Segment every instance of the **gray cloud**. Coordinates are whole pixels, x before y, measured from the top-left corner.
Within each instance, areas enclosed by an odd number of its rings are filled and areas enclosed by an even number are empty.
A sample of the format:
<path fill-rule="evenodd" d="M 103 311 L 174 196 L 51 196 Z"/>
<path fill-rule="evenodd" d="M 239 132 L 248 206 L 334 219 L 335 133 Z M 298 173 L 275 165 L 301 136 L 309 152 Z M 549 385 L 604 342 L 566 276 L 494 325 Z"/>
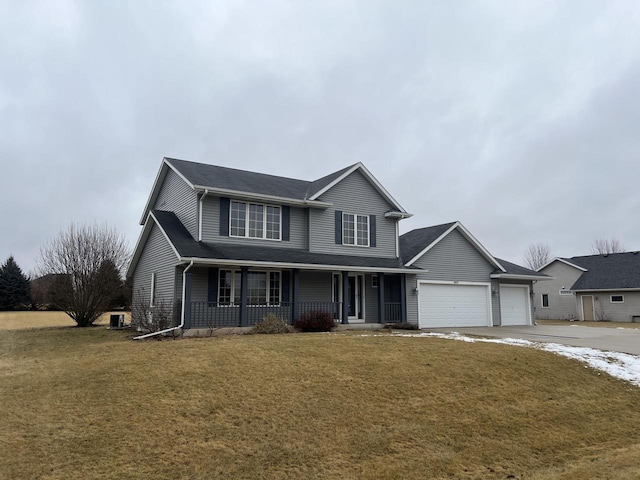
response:
<path fill-rule="evenodd" d="M 617 236 L 628 248 L 639 249 L 640 222 L 635 221 L 640 203 L 637 186 L 640 112 L 640 7 L 628 2 L 469 2 L 321 2 L 83 2 L 59 0 L 0 4 L 0 157 L 2 164 L 0 214 L 3 221 L 0 257 L 13 254 L 24 269 L 32 269 L 39 245 L 70 222 L 105 221 L 123 231 L 133 247 L 140 229 L 137 223 L 163 155 L 301 178 L 312 179 L 361 160 L 415 217 L 403 223 L 403 230 L 459 219 L 495 254 L 518 262 L 529 242 L 545 241 L 557 255 L 584 254 L 596 236 Z"/>

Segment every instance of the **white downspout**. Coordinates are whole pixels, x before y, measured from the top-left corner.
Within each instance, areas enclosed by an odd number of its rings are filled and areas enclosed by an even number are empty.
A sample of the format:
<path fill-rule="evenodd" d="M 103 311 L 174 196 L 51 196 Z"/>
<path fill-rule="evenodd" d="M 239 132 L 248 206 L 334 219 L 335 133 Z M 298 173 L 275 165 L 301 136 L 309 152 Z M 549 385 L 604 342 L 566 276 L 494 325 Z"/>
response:
<path fill-rule="evenodd" d="M 135 337 L 134 336 L 134 340 L 142 340 L 154 336 L 170 332 L 181 328 L 184 326 L 185 318 L 185 308 L 186 286 L 186 273 L 194 266 L 194 261 L 191 261 L 189 265 L 188 265 L 183 272 L 182 293 L 182 298 L 181 321 L 178 326 L 147 334 Z"/>
<path fill-rule="evenodd" d="M 203 220 L 203 206 L 205 197 L 208 195 L 209 191 L 208 189 L 205 189 L 203 194 L 200 198 L 199 203 L 199 208 L 198 229 L 198 241 L 202 241 L 202 232 L 203 228 L 202 224 Z"/>

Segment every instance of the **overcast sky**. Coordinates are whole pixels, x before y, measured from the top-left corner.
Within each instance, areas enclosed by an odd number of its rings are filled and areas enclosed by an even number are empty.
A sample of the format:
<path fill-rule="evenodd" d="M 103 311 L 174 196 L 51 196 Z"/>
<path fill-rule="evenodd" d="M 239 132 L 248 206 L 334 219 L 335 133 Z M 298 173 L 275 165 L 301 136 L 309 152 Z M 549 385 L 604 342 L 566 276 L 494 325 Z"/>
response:
<path fill-rule="evenodd" d="M 375 1 L 142 1 L 0 0 L 0 262 L 12 254 L 26 273 L 33 269 L 40 245 L 72 222 L 105 222 L 123 232 L 133 249 L 141 228 L 138 222 L 163 156 L 312 180 L 360 160 L 414 217 L 401 223 L 401 232 L 459 219 L 494 255 L 519 263 L 528 244 L 545 241 L 557 257 L 588 254 L 595 237 L 617 237 L 629 250 L 640 250 L 640 1 Z"/>

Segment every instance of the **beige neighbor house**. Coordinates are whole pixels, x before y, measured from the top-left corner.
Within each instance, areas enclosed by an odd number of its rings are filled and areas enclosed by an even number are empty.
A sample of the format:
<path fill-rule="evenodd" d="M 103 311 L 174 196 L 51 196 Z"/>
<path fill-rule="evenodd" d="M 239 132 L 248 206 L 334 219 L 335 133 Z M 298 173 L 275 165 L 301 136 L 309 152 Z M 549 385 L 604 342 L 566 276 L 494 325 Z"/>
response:
<path fill-rule="evenodd" d="M 534 302 L 537 319 L 559 319 L 597 321 L 640 322 L 640 252 L 635 252 L 581 256 L 566 258 L 556 258 L 537 271 L 553 277 L 551 281 L 534 284 Z"/>

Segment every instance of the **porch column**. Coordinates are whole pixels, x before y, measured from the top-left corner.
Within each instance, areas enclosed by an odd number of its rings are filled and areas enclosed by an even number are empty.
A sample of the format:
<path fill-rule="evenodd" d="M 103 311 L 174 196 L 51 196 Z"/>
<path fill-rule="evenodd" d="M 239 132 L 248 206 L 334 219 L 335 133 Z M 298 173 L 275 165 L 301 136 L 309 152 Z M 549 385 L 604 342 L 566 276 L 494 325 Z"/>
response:
<path fill-rule="evenodd" d="M 402 273 L 400 278 L 401 296 L 401 320 L 403 323 L 407 323 L 407 319 L 406 288 L 406 274 Z"/>
<path fill-rule="evenodd" d="M 240 306 L 240 315 L 239 322 L 241 327 L 247 326 L 248 322 L 248 313 L 247 309 L 248 293 L 248 267 L 241 267 L 241 283 Z"/>
<path fill-rule="evenodd" d="M 192 279 L 192 275 L 190 271 L 185 274 L 185 296 L 183 308 L 184 308 L 184 324 L 183 328 L 187 329 L 191 328 L 191 295 Z"/>
<path fill-rule="evenodd" d="M 378 303 L 379 323 L 385 323 L 386 319 L 385 318 L 385 306 L 384 277 L 384 273 L 380 272 L 382 273 L 378 273 Z"/>
<path fill-rule="evenodd" d="M 292 314 L 291 323 L 295 322 L 299 317 L 300 312 L 299 297 L 299 269 L 292 269 L 291 295 L 292 307 Z"/>
<path fill-rule="evenodd" d="M 350 300 L 349 295 L 350 294 L 349 287 L 349 280 L 348 271 L 342 271 L 342 301 L 343 299 L 342 308 L 342 320 L 341 318 L 343 324 L 348 324 L 349 304 Z"/>

